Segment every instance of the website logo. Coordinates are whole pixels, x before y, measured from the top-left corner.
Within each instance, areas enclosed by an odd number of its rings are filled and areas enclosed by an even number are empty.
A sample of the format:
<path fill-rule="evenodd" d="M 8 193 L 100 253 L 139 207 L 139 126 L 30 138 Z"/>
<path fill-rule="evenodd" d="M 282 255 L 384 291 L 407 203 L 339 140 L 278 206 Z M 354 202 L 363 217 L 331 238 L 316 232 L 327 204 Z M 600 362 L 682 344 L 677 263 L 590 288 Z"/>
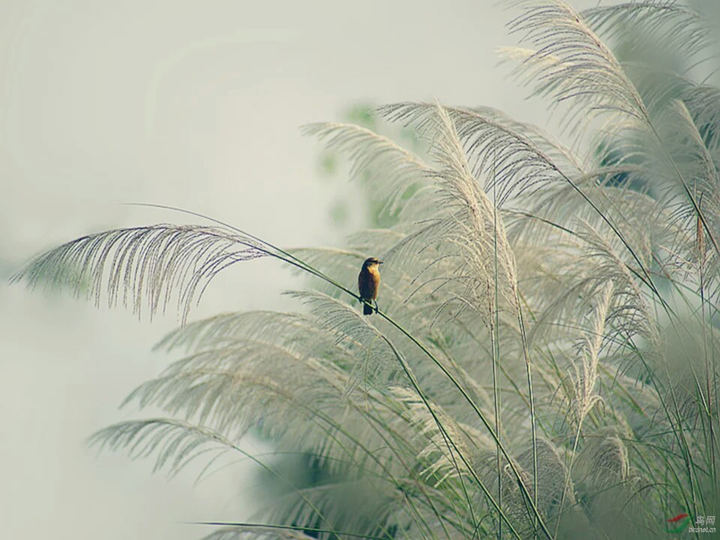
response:
<path fill-rule="evenodd" d="M 715 526 L 715 515 L 698 515 L 693 526 L 691 517 L 686 513 L 681 513 L 671 518 L 667 519 L 665 529 L 668 534 L 679 534 L 686 531 L 689 533 L 705 533 L 714 534 L 717 532 Z"/>
<path fill-rule="evenodd" d="M 691 521 L 689 515 L 686 513 L 681 513 L 667 520 L 666 531 L 671 534 L 679 534 L 685 531 L 690 524 Z"/>

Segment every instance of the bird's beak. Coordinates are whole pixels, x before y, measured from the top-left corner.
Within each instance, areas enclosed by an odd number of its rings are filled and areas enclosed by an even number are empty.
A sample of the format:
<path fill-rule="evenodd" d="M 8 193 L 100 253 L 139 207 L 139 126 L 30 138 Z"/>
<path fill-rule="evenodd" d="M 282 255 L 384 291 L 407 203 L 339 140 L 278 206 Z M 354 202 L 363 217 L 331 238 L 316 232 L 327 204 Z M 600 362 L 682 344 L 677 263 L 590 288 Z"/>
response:
<path fill-rule="evenodd" d="M 384 262 L 383 261 L 379 261 L 378 264 L 384 264 Z"/>

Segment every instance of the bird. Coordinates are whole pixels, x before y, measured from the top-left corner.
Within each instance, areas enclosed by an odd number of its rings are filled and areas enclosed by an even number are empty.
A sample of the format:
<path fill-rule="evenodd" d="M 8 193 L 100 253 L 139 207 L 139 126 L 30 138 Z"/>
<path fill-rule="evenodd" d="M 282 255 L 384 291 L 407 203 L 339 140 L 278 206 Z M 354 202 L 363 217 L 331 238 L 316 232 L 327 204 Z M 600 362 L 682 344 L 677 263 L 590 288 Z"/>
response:
<path fill-rule="evenodd" d="M 371 302 L 375 302 L 375 311 L 378 312 L 377 299 L 380 282 L 380 278 L 379 265 L 384 263 L 373 256 L 365 260 L 358 276 L 358 284 L 359 294 L 363 307 L 363 315 L 372 315 L 373 309 Z"/>

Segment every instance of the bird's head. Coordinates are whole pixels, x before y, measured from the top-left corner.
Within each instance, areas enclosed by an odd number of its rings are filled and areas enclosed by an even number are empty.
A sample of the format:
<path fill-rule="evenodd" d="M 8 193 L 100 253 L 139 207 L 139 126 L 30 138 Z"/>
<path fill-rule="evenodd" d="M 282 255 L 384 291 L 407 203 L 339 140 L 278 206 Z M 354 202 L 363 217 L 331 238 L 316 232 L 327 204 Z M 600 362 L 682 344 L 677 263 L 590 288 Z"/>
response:
<path fill-rule="evenodd" d="M 381 264 L 383 264 L 383 261 L 381 261 L 374 257 L 370 257 L 364 261 L 363 267 L 365 268 L 369 268 L 376 267 Z"/>

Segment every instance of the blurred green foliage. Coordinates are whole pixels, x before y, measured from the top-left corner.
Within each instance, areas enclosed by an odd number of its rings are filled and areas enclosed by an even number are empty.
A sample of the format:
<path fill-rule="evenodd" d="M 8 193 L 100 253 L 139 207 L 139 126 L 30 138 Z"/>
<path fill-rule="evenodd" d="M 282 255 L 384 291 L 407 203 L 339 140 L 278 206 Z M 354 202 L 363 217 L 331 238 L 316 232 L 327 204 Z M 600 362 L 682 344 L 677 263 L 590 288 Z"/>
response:
<path fill-rule="evenodd" d="M 359 227 L 374 228 L 390 228 L 398 222 L 397 215 L 386 210 L 385 202 L 374 197 L 370 185 L 369 173 L 365 173 L 355 182 L 348 183 L 347 163 L 336 150 L 324 149 L 319 154 L 317 160 L 318 179 L 334 191 L 334 199 L 327 210 L 329 221 L 336 230 L 346 233 Z M 426 146 L 413 130 L 401 127 L 384 121 L 372 113 L 378 104 L 363 101 L 350 105 L 341 113 L 339 122 L 355 124 L 392 139 L 405 148 L 417 154 L 425 154 Z M 403 200 L 410 198 L 415 191 L 411 188 L 403 196 Z"/>

